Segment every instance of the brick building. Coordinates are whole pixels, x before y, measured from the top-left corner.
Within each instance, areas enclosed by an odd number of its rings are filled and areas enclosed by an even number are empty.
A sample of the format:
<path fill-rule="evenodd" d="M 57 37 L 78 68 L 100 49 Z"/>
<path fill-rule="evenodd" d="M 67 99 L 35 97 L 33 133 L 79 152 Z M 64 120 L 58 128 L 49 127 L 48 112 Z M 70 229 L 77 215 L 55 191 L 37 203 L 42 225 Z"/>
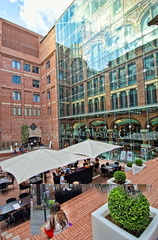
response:
<path fill-rule="evenodd" d="M 21 141 L 20 129 L 23 124 L 27 124 L 35 131 L 30 136 L 39 138 L 47 146 L 51 140 L 54 148 L 62 148 L 66 144 L 70 145 L 76 142 L 84 140 L 88 137 L 123 145 L 126 150 L 141 153 L 146 152 L 149 157 L 155 154 L 158 141 L 158 77 L 158 51 L 157 26 L 148 26 L 148 22 L 157 15 L 158 4 L 156 0 L 142 1 L 138 0 L 129 2 L 124 0 L 106 1 L 93 1 L 75 0 L 63 14 L 45 37 L 39 35 L 2 19 L 0 20 L 1 26 L 1 38 L 0 51 L 1 57 L 0 112 L 1 145 L 14 141 Z"/>

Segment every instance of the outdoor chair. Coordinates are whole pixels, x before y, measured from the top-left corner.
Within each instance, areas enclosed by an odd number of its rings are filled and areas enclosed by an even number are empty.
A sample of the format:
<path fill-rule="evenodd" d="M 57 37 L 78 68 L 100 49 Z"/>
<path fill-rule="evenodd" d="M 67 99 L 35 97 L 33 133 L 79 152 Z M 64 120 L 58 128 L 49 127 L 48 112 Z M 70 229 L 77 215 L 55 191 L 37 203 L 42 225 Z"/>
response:
<path fill-rule="evenodd" d="M 102 168 L 101 169 L 101 175 L 106 176 L 110 175 L 109 174 L 109 173 L 108 169 Z"/>
<path fill-rule="evenodd" d="M 16 200 L 16 198 L 10 198 L 6 200 L 6 203 L 9 203 Z"/>
<path fill-rule="evenodd" d="M 0 186 L 0 192 L 6 191 L 7 189 L 7 183 L 1 183 Z"/>
<path fill-rule="evenodd" d="M 7 182 L 7 185 L 13 185 L 14 188 L 14 182 L 15 178 L 12 174 L 12 176 L 11 179 L 12 177 L 11 181 Z"/>
<path fill-rule="evenodd" d="M 27 213 L 26 215 L 26 210 L 25 209 L 21 209 L 15 212 L 11 215 L 11 218 L 12 224 L 13 222 L 15 227 L 16 223 L 20 222 L 24 222 L 25 221 L 25 217 L 28 217 Z"/>
<path fill-rule="evenodd" d="M 0 222 L 3 221 L 5 221 L 6 224 L 8 224 L 8 218 L 11 216 L 8 214 L 0 214 Z"/>
<path fill-rule="evenodd" d="M 21 193 L 19 196 L 20 199 L 25 197 L 29 195 L 29 193 Z"/>

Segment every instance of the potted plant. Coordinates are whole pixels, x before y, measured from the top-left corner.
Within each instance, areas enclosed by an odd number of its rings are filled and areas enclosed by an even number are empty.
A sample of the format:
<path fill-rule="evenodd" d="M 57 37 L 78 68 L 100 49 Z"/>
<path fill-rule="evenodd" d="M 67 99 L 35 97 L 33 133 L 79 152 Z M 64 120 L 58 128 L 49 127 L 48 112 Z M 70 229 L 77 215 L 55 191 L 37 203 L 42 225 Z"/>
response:
<path fill-rule="evenodd" d="M 157 240 L 158 220 L 158 209 L 153 208 L 149 206 L 149 203 L 145 196 L 141 193 L 134 195 L 129 195 L 124 186 L 120 186 L 113 189 L 110 193 L 108 199 L 108 203 L 107 203 L 92 213 L 92 226 L 93 240 L 105 239 L 112 240 L 145 240 Z"/>
<path fill-rule="evenodd" d="M 124 172 L 120 171 L 116 171 L 113 176 L 114 177 L 110 179 L 106 182 L 109 184 L 127 184 L 131 183 L 131 181 L 126 179 L 126 174 Z"/>
<path fill-rule="evenodd" d="M 134 175 L 142 170 L 146 167 L 145 163 L 144 165 L 142 159 L 136 159 L 135 161 L 135 165 L 134 163 L 132 169 L 132 174 Z"/>
<path fill-rule="evenodd" d="M 52 206 L 55 204 L 55 200 L 48 200 L 47 202 L 47 206 L 50 210 L 51 213 Z"/>
<path fill-rule="evenodd" d="M 132 162 L 127 162 L 127 165 L 125 167 L 125 172 L 127 172 L 131 170 L 132 168 Z"/>

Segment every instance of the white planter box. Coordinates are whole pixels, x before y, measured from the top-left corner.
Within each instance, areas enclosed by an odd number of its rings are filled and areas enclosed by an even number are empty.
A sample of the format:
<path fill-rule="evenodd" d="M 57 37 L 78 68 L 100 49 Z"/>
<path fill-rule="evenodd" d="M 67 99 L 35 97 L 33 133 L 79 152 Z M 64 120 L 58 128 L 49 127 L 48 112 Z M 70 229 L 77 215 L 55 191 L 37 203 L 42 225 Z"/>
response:
<path fill-rule="evenodd" d="M 125 172 L 130 172 L 128 171 L 132 170 L 132 167 L 125 166 L 125 168 L 124 166 Z"/>
<path fill-rule="evenodd" d="M 157 209 L 150 207 L 150 214 L 153 219 L 152 221 L 146 229 L 141 235 L 139 238 L 136 237 L 127 232 L 111 222 L 105 218 L 109 213 L 108 204 L 107 202 L 106 204 L 101 207 L 92 213 L 92 228 L 93 240 L 105 240 L 103 239 L 112 240 L 157 240 L 158 238 L 158 209 Z"/>
<path fill-rule="evenodd" d="M 132 174 L 135 175 L 136 174 L 142 170 L 147 166 L 144 164 L 142 166 L 138 166 L 134 164 L 132 166 Z"/>
<path fill-rule="evenodd" d="M 114 182 L 115 178 L 114 177 L 112 178 L 108 180 L 107 179 L 107 184 L 115 184 L 116 186 L 119 185 Z M 131 180 L 126 179 L 124 184 L 130 184 L 131 182 Z"/>

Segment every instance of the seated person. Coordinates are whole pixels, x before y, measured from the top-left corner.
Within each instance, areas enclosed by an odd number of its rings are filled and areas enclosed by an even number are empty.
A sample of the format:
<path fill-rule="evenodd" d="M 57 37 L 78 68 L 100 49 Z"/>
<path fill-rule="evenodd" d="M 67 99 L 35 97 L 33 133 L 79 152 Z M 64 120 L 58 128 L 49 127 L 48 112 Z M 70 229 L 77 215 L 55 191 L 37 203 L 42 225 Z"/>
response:
<path fill-rule="evenodd" d="M 63 170 L 61 173 L 60 180 L 60 184 L 64 184 L 68 182 L 66 181 L 64 175 L 65 177 L 65 172 Z"/>
<path fill-rule="evenodd" d="M 21 151 L 21 153 L 24 153 L 24 150 L 22 146 L 20 146 L 19 151 Z"/>
<path fill-rule="evenodd" d="M 68 220 L 64 211 L 62 210 L 61 209 L 60 204 L 56 202 L 53 206 L 52 206 L 50 219 L 48 220 L 44 228 L 45 233 L 47 234 L 49 238 L 51 238 L 53 237 L 69 226 Z"/>
<path fill-rule="evenodd" d="M 85 159 L 83 163 L 83 167 L 87 166 L 88 165 L 88 161 Z"/>

